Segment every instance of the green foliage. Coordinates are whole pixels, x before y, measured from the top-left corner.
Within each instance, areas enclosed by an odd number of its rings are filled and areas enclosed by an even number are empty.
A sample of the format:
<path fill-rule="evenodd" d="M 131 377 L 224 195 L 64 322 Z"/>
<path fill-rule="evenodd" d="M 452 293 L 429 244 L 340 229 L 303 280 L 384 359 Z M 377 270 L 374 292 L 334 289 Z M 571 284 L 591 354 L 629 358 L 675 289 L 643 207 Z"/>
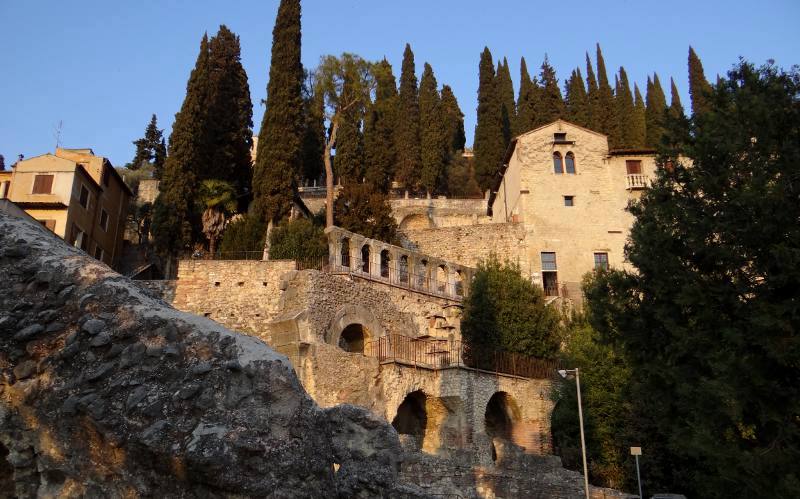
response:
<path fill-rule="evenodd" d="M 416 188 L 420 183 L 421 156 L 420 141 L 420 120 L 417 81 L 415 70 L 414 55 L 409 44 L 406 44 L 401 71 L 399 97 L 399 111 L 396 124 L 396 148 L 397 154 L 396 179 L 408 188 Z"/>
<path fill-rule="evenodd" d="M 441 99 L 437 89 L 438 85 L 430 65 L 425 63 L 420 85 L 419 94 L 421 163 L 420 185 L 429 193 L 433 193 L 440 189 L 445 180 L 446 163 L 448 150 L 445 143 L 446 135 L 443 118 Z"/>
<path fill-rule="evenodd" d="M 648 79 L 646 94 L 646 109 L 645 113 L 646 131 L 646 146 L 654 148 L 660 145 L 662 137 L 664 133 L 664 122 L 667 106 L 664 92 L 657 74 L 654 74 L 653 80 Z"/>
<path fill-rule="evenodd" d="M 524 57 L 521 60 L 519 97 L 517 101 L 516 120 L 514 135 L 518 135 L 534 129 L 538 121 L 537 115 L 538 103 L 538 88 L 535 82 L 531 80 Z"/>
<path fill-rule="evenodd" d="M 284 259 L 309 260 L 325 258 L 328 254 L 328 243 L 322 226 L 318 225 L 307 219 L 300 218 L 280 224 L 272 230 L 270 237 L 270 259 Z"/>
<path fill-rule="evenodd" d="M 512 137 L 512 126 L 516 121 L 516 106 L 513 85 L 507 60 L 504 58 L 502 62 L 498 64 L 496 76 L 497 93 L 501 108 L 501 117 L 504 141 L 506 148 Z"/>
<path fill-rule="evenodd" d="M 495 181 L 496 174 L 501 166 L 505 151 L 503 128 L 502 111 L 495 81 L 495 72 L 491 53 L 486 46 L 480 57 L 477 120 L 474 139 L 475 169 L 476 177 L 481 189 L 490 189 Z"/>
<path fill-rule="evenodd" d="M 638 87 L 638 85 L 634 84 L 634 107 L 632 115 L 630 118 L 631 122 L 631 138 L 630 147 L 635 148 L 644 148 L 646 140 L 646 108 L 644 100 Z"/>
<path fill-rule="evenodd" d="M 480 263 L 464 303 L 464 313 L 461 325 L 463 338 L 470 346 L 474 356 L 498 350 L 542 358 L 553 358 L 557 352 L 560 334 L 559 315 L 553 308 L 547 306 L 541 289 L 522 276 L 518 265 L 509 262 L 501 263 L 494 255 L 486 261 Z"/>
<path fill-rule="evenodd" d="M 456 98 L 450 86 L 444 84 L 441 91 L 442 117 L 443 125 L 445 132 L 445 146 L 452 157 L 455 152 L 464 151 L 466 140 L 464 125 L 464 115 L 459 106 Z"/>
<path fill-rule="evenodd" d="M 334 165 L 334 171 L 335 175 L 343 185 L 363 180 L 365 167 L 364 162 L 364 137 L 362 131 L 362 122 L 364 110 L 364 106 L 360 104 L 351 106 L 341 114 L 335 146 L 336 151 Z"/>
<path fill-rule="evenodd" d="M 670 118 L 674 121 L 675 120 L 682 119 L 685 115 L 684 109 L 681 103 L 680 96 L 674 81 L 671 77 L 670 81 L 671 85 L 671 101 L 670 106 L 668 110 L 668 114 Z"/>
<path fill-rule="evenodd" d="M 588 123 L 588 128 L 594 131 L 600 131 L 601 123 L 602 110 L 600 106 L 598 83 L 594 71 L 592 67 L 590 58 L 587 51 L 586 56 L 587 80 Z"/>
<path fill-rule="evenodd" d="M 250 214 L 258 217 L 265 225 L 268 220 L 279 221 L 289 213 L 296 188 L 296 179 L 301 175 L 304 130 L 303 101 L 302 88 L 304 75 L 301 60 L 301 9 L 299 0 L 281 0 L 274 28 L 266 106 L 259 134 L 256 163 L 254 167 L 253 184 L 254 201 Z"/>
<path fill-rule="evenodd" d="M 390 243 L 397 243 L 397 224 L 392 214 L 385 195 L 366 184 L 354 184 L 346 184 L 336 199 L 334 209 L 335 225 L 366 237 L 376 239 Z"/>
<path fill-rule="evenodd" d="M 266 231 L 266 225 L 256 217 L 249 214 L 245 215 L 238 215 L 228 223 L 225 229 L 220 246 L 221 253 L 225 254 L 243 257 L 246 255 L 258 256 L 260 260 L 259 253 L 263 251 Z"/>
<path fill-rule="evenodd" d="M 365 162 L 365 181 L 382 192 L 387 192 L 394 176 L 394 170 L 396 162 L 395 132 L 398 115 L 398 96 L 395 78 L 392 71 L 392 66 L 384 59 L 373 66 L 373 73 L 376 85 L 374 102 L 369 106 L 364 126 Z"/>
<path fill-rule="evenodd" d="M 596 127 L 595 130 L 608 136 L 610 147 L 618 147 L 619 139 L 619 129 L 615 102 L 614 93 L 609 83 L 604 60 L 599 44 L 597 44 L 597 65 L 598 85 L 596 101 L 592 118 Z"/>
<path fill-rule="evenodd" d="M 699 497 L 798 497 L 800 490 L 797 462 L 800 458 L 800 345 L 797 291 L 800 287 L 800 211 L 797 165 L 800 158 L 800 75 L 795 68 L 787 74 L 770 65 L 758 68 L 741 61 L 709 95 L 709 108 L 687 120 L 670 117 L 665 144 L 679 147 L 662 149 L 661 163 L 669 159 L 673 167 L 660 170 L 655 183 L 630 210 L 636 218 L 626 255 L 638 272 L 613 271 L 602 276 L 587 290 L 592 324 L 631 368 L 631 412 L 646 455 L 655 456 L 648 466 L 651 486 Z"/>
<path fill-rule="evenodd" d="M 163 130 L 158 129 L 157 122 L 157 118 L 154 113 L 145 131 L 144 137 L 132 142 L 136 147 L 135 157 L 130 163 L 126 165 L 127 169 L 132 171 L 150 166 L 150 171 L 155 173 L 155 178 L 160 178 L 166 156 L 166 148 L 163 136 Z"/>
<path fill-rule="evenodd" d="M 550 64 L 546 54 L 541 67 L 540 78 L 542 88 L 540 95 L 538 119 L 540 125 L 546 124 L 566 116 L 566 111 L 564 102 L 556 76 L 555 70 Z"/>
<path fill-rule="evenodd" d="M 585 127 L 589 127 L 589 103 L 585 85 L 580 70 L 575 68 L 565 86 L 565 92 L 566 116 L 568 120 L 578 125 Z"/>
<path fill-rule="evenodd" d="M 694 50 L 690 45 L 688 59 L 689 89 L 693 114 L 703 113 L 708 110 L 710 104 L 709 100 L 711 92 L 711 86 L 705 77 L 702 63 Z"/>
<path fill-rule="evenodd" d="M 323 158 L 326 139 L 324 104 L 324 97 L 321 92 L 317 91 L 314 85 L 313 78 L 307 76 L 304 80 L 303 93 L 304 109 L 304 131 L 302 149 L 302 163 L 301 180 L 311 183 L 316 180 L 321 180 L 324 172 Z"/>
<path fill-rule="evenodd" d="M 447 177 L 448 181 L 447 190 L 450 196 L 457 198 L 483 198 L 483 193 L 475 177 L 473 162 L 459 154 L 453 154 L 447 166 Z"/>
<path fill-rule="evenodd" d="M 619 72 L 619 77 L 616 83 L 615 100 L 617 121 L 617 129 L 618 133 L 613 147 L 620 148 L 633 148 L 634 136 L 636 134 L 634 116 L 634 99 L 630 87 L 626 71 L 621 66 Z"/>

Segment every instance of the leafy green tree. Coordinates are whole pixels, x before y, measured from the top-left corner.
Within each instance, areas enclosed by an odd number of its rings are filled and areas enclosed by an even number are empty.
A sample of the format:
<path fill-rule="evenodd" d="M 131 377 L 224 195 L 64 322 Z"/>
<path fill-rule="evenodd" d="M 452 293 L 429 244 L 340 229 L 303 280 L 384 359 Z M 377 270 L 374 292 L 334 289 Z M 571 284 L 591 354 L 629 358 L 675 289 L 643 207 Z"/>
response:
<path fill-rule="evenodd" d="M 375 95 L 374 102 L 368 106 L 367 115 L 364 126 L 365 156 L 365 181 L 384 193 L 388 191 L 394 176 L 394 170 L 397 159 L 397 153 L 395 144 L 396 134 L 395 130 L 398 117 L 398 96 L 396 80 L 393 74 L 391 64 L 384 58 L 372 68 L 375 81 Z"/>
<path fill-rule="evenodd" d="M 407 187 L 412 189 L 418 187 L 420 183 L 421 155 L 420 142 L 420 119 L 417 81 L 415 70 L 414 55 L 409 44 L 406 44 L 401 70 L 399 96 L 399 111 L 396 124 L 396 138 L 395 142 L 397 154 L 396 179 Z"/>
<path fill-rule="evenodd" d="M 634 113 L 634 100 L 626 73 L 623 67 L 620 67 L 619 73 L 619 77 L 616 83 L 615 99 L 618 135 L 614 147 L 621 148 L 629 148 L 634 147 L 635 123 L 633 119 Z"/>
<path fill-rule="evenodd" d="M 566 110 L 554 68 L 550 64 L 546 54 L 541 67 L 540 78 L 542 89 L 540 93 L 540 111 L 538 114 L 539 125 L 543 125 L 549 123 L 566 116 Z"/>
<path fill-rule="evenodd" d="M 601 127 L 601 117 L 603 114 L 600 104 L 599 96 L 600 97 L 597 79 L 593 70 L 590 58 L 587 51 L 586 56 L 587 80 L 588 123 L 588 128 L 594 131 L 600 131 Z"/>
<path fill-rule="evenodd" d="M 702 63 L 694 50 L 690 45 L 688 59 L 689 91 L 691 98 L 692 114 L 704 113 L 709 107 L 708 99 L 711 92 L 711 86 L 705 77 Z"/>
<path fill-rule="evenodd" d="M 130 170 L 136 170 L 148 166 L 154 166 L 155 178 L 160 178 L 166 156 L 166 148 L 163 136 L 163 130 L 158 129 L 156 114 L 153 114 L 150 121 L 146 127 L 144 137 L 132 142 L 136 147 L 135 158 L 125 166 Z"/>
<path fill-rule="evenodd" d="M 464 151 L 466 140 L 464 125 L 464 115 L 450 86 L 444 84 L 441 91 L 442 119 L 443 123 L 442 125 L 445 131 L 445 146 L 451 158 L 457 151 Z"/>
<path fill-rule="evenodd" d="M 447 175 L 448 183 L 447 188 L 449 195 L 458 198 L 479 198 L 483 197 L 483 193 L 476 180 L 472 161 L 460 154 L 454 154 L 451 158 L 447 166 Z"/>
<path fill-rule="evenodd" d="M 386 196 L 369 185 L 353 183 L 345 185 L 335 202 L 335 215 L 336 225 L 352 232 L 371 238 L 394 244 L 398 243 L 397 232 L 397 225 L 387 201 Z"/>
<path fill-rule="evenodd" d="M 425 63 L 419 90 L 420 139 L 422 166 L 420 178 L 421 186 L 425 188 L 427 192 L 432 194 L 438 190 L 444 181 L 445 170 L 448 150 L 445 144 L 446 132 L 444 128 L 441 100 L 438 90 L 438 85 L 430 65 Z"/>
<path fill-rule="evenodd" d="M 664 133 L 664 122 L 667 106 L 664 92 L 657 74 L 654 74 L 653 80 L 648 79 L 646 98 L 646 110 L 645 114 L 646 128 L 646 146 L 654 148 L 660 145 L 661 138 Z"/>
<path fill-rule="evenodd" d="M 304 127 L 302 86 L 304 74 L 301 62 L 301 9 L 299 0 L 281 0 L 275 22 L 265 112 L 262 120 L 257 147 L 257 154 L 253 177 L 254 202 L 251 208 L 251 215 L 261 221 L 265 229 L 269 221 L 277 222 L 289 214 L 293 200 L 297 179 L 301 175 Z"/>
<path fill-rule="evenodd" d="M 270 259 L 281 259 L 308 260 L 321 259 L 328 256 L 328 243 L 322 226 L 314 224 L 312 220 L 299 218 L 282 223 L 274 228 L 270 235 Z"/>
<path fill-rule="evenodd" d="M 509 262 L 501 263 L 494 255 L 480 263 L 464 303 L 464 313 L 461 325 L 463 338 L 470 346 L 471 354 L 476 356 L 495 351 L 513 352 L 540 358 L 553 358 L 558 351 L 559 339 L 559 315 L 554 308 L 547 306 L 541 289 L 522 276 L 518 265 Z"/>
<path fill-rule="evenodd" d="M 620 140 L 620 134 L 616 109 L 614 92 L 609 83 L 604 60 L 599 44 L 597 44 L 597 63 L 598 86 L 595 118 L 593 118 L 598 128 L 595 130 L 608 136 L 610 147 L 618 147 Z"/>
<path fill-rule="evenodd" d="M 538 107 L 538 86 L 535 81 L 531 80 L 524 57 L 521 60 L 519 96 L 517 102 L 517 117 L 514 134 L 518 135 L 534 129 L 538 121 L 537 113 Z"/>
<path fill-rule="evenodd" d="M 800 477 L 796 463 L 800 460 L 800 343 L 797 292 L 800 287 L 800 235 L 797 166 L 800 155 L 800 74 L 796 68 L 787 73 L 769 65 L 758 68 L 741 61 L 709 95 L 709 109 L 692 115 L 686 130 L 681 117 L 668 119 L 668 136 L 664 143 L 680 146 L 661 150 L 661 165 L 669 160 L 672 167 L 659 170 L 655 183 L 630 210 L 636 218 L 626 255 L 637 272 L 614 271 L 600 277 L 587 291 L 593 327 L 619 352 L 635 375 L 631 379 L 631 402 L 643 443 L 655 448 L 656 461 L 649 465 L 652 485 L 694 497 L 799 497 Z"/>
<path fill-rule="evenodd" d="M 355 182 L 359 182 L 363 180 L 365 167 L 364 162 L 364 137 L 362 131 L 362 123 L 366 102 L 360 102 L 345 109 L 342 113 L 335 145 L 334 173 L 342 185 Z M 346 79 L 344 85 L 346 87 L 352 84 Z M 348 88 L 344 92 L 351 92 Z"/>
<path fill-rule="evenodd" d="M 310 183 L 321 179 L 324 171 L 324 164 L 323 160 L 326 137 L 324 106 L 324 96 L 315 89 L 313 78 L 307 75 L 304 79 L 303 95 L 304 105 L 304 131 L 302 149 L 302 168 L 301 181 Z"/>
<path fill-rule="evenodd" d="M 581 74 L 580 69 L 574 69 L 571 75 L 565 86 L 565 92 L 566 116 L 568 120 L 576 124 L 587 128 L 589 124 L 589 104 L 584 81 Z"/>
<path fill-rule="evenodd" d="M 497 94 L 494 66 L 491 53 L 486 46 L 480 57 L 477 120 L 474 139 L 475 169 L 476 177 L 481 189 L 490 189 L 495 180 L 495 176 L 501 165 L 505 151 L 501 103 Z"/>
<path fill-rule="evenodd" d="M 228 216 L 237 209 L 236 190 L 231 183 L 221 180 L 205 180 L 201 183 L 197 198 L 201 212 L 202 231 L 209 242 L 209 254 L 215 255 L 217 243 L 225 229 L 225 224 Z"/>
<path fill-rule="evenodd" d="M 503 132 L 506 148 L 512 137 L 512 126 L 516 121 L 516 108 L 513 84 L 511 77 L 507 59 L 504 57 L 502 62 L 498 64 L 496 75 L 497 94 L 500 102 Z"/>
<path fill-rule="evenodd" d="M 266 229 L 262 221 L 252 214 L 246 214 L 233 217 L 226 227 L 222 237 L 222 241 L 220 245 L 220 251 L 229 257 L 247 259 L 261 259 L 263 255 L 263 250 L 265 243 Z"/>

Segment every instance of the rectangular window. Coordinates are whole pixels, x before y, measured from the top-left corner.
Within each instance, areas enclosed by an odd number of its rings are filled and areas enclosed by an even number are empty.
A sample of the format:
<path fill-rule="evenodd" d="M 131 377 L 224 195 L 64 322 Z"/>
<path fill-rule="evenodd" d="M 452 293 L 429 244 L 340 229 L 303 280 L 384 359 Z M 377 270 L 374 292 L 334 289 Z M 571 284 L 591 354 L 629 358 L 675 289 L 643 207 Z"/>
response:
<path fill-rule="evenodd" d="M 107 213 L 105 209 L 101 209 L 100 221 L 100 225 L 103 230 L 103 231 L 107 231 L 109 218 Z"/>
<path fill-rule="evenodd" d="M 89 201 L 90 194 L 88 189 L 83 185 L 81 185 L 81 189 L 80 193 L 79 202 L 82 207 L 86 209 L 88 209 Z"/>
<path fill-rule="evenodd" d="M 77 225 L 73 224 L 72 233 L 72 237 L 73 245 L 77 248 L 87 251 L 88 247 L 89 239 L 85 232 L 82 231 Z"/>
<path fill-rule="evenodd" d="M 556 132 L 558 133 L 554 133 L 554 141 L 557 142 L 562 142 L 566 141 L 566 132 Z"/>
<path fill-rule="evenodd" d="M 44 227 L 53 232 L 55 231 L 56 221 L 57 220 L 39 220 L 39 221 Z"/>
<path fill-rule="evenodd" d="M 33 187 L 32 194 L 52 194 L 52 189 L 54 175 L 35 175 Z"/>
<path fill-rule="evenodd" d="M 641 160 L 626 160 L 626 170 L 628 175 L 637 174 L 641 174 L 642 172 Z"/>
<path fill-rule="evenodd" d="M 542 271 L 557 271 L 556 258 L 556 252 L 541 252 Z"/>
<path fill-rule="evenodd" d="M 103 260 L 104 252 L 102 248 L 98 245 L 95 246 L 94 256 L 96 259 L 101 261 Z"/>
<path fill-rule="evenodd" d="M 574 196 L 564 196 L 564 206 L 570 207 L 574 206 Z"/>
<path fill-rule="evenodd" d="M 598 270 L 607 270 L 609 267 L 608 254 L 604 252 L 599 253 L 594 253 L 594 268 Z"/>

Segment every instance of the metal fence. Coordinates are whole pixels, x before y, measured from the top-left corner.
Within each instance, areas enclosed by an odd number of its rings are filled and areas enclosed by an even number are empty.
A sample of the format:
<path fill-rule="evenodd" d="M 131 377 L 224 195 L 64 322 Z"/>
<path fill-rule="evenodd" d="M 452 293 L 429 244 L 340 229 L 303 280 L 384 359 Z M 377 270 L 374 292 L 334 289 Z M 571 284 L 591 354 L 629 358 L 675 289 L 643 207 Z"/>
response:
<path fill-rule="evenodd" d="M 494 352 L 477 353 L 464 342 L 456 340 L 432 339 L 426 338 L 422 339 L 396 334 L 390 334 L 368 342 L 364 350 L 365 355 L 375 357 L 382 361 L 386 360 L 434 369 L 440 369 L 450 367 L 464 367 L 534 379 L 546 379 L 552 377 L 559 367 L 558 361 L 530 357 L 515 353 L 498 351 Z"/>

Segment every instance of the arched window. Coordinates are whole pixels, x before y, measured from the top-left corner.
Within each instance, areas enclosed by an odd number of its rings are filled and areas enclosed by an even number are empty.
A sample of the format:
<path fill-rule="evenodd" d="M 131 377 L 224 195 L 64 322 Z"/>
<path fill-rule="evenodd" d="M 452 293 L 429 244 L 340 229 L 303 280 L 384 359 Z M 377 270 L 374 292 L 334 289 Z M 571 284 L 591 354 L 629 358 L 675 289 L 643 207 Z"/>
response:
<path fill-rule="evenodd" d="M 389 250 L 385 249 L 380 252 L 380 273 L 381 277 L 385 278 L 389 278 L 390 272 L 390 262 L 391 258 L 390 255 Z"/>
<path fill-rule="evenodd" d="M 398 273 L 399 281 L 402 283 L 408 284 L 409 282 L 408 256 L 404 255 L 400 257 L 398 269 Z"/>
<path fill-rule="evenodd" d="M 428 265 L 426 260 L 421 260 L 418 265 L 416 272 L 417 276 L 417 287 L 421 289 L 428 289 Z"/>
<path fill-rule="evenodd" d="M 440 265 L 436 270 L 436 281 L 437 291 L 440 293 L 444 293 L 447 291 L 448 277 L 448 272 L 446 266 Z"/>
<path fill-rule="evenodd" d="M 464 291 L 463 276 L 461 271 L 457 270 L 455 274 L 455 287 L 454 291 L 457 296 L 464 296 Z"/>
<path fill-rule="evenodd" d="M 569 174 L 574 174 L 576 173 L 575 168 L 575 158 L 573 153 L 572 152 L 568 152 L 565 157 L 566 169 L 566 173 Z"/>
<path fill-rule="evenodd" d="M 350 267 L 350 242 L 348 238 L 344 238 L 341 242 L 341 265 L 344 267 Z"/>
<path fill-rule="evenodd" d="M 557 174 L 563 174 L 563 167 L 562 156 L 560 152 L 555 152 L 553 153 L 553 157 L 554 173 Z"/>
<path fill-rule="evenodd" d="M 370 246 L 365 244 L 362 248 L 361 251 L 362 269 L 361 267 L 362 272 L 366 273 L 370 273 Z"/>

